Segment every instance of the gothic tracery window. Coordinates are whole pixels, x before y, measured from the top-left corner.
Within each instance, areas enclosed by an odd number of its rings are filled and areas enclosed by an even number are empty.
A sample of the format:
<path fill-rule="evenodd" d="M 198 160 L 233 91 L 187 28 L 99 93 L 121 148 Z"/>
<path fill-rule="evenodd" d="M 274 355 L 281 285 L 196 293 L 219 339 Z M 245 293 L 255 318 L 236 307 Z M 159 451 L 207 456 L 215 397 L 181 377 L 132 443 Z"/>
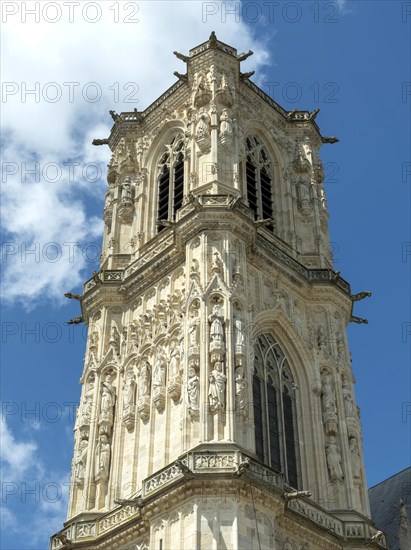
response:
<path fill-rule="evenodd" d="M 272 163 L 261 141 L 255 136 L 248 136 L 246 139 L 246 173 L 247 195 L 248 205 L 253 212 L 256 220 L 261 219 L 273 218 L 273 197 L 272 192 L 273 170 Z M 270 225 L 267 227 L 272 231 L 274 226 Z"/>
<path fill-rule="evenodd" d="M 299 485 L 298 444 L 295 393 L 295 386 L 287 358 L 271 334 L 263 334 L 258 337 L 255 347 L 255 358 L 253 384 L 253 397 L 256 453 L 260 460 L 275 470 L 283 473 L 291 486 L 297 489 Z"/>
<path fill-rule="evenodd" d="M 158 201 L 157 220 L 174 220 L 177 212 L 182 205 L 184 190 L 184 143 L 183 136 L 180 134 L 173 137 L 171 141 L 165 145 L 165 150 L 160 159 L 158 167 Z M 160 230 L 164 227 L 160 225 L 158 229 Z"/>

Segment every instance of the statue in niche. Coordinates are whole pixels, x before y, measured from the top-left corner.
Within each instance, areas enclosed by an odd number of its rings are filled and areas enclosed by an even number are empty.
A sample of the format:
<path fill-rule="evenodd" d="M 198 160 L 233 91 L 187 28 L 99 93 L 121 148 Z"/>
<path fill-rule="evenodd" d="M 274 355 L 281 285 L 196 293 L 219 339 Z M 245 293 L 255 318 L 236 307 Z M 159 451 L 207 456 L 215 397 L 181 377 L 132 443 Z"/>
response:
<path fill-rule="evenodd" d="M 209 124 L 210 118 L 207 112 L 203 109 L 202 108 L 198 116 L 198 120 L 196 128 L 196 139 L 199 140 L 203 140 L 208 138 L 209 136 Z"/>
<path fill-rule="evenodd" d="M 304 180 L 300 179 L 298 183 L 298 193 L 299 201 L 300 199 L 302 205 L 306 205 L 309 203 L 310 199 L 310 191 L 308 185 Z"/>
<path fill-rule="evenodd" d="M 200 380 L 191 361 L 188 369 L 187 392 L 188 407 L 190 415 L 195 415 L 199 412 L 200 396 Z"/>
<path fill-rule="evenodd" d="M 224 318 L 222 314 L 221 309 L 218 304 L 214 304 L 213 308 L 212 313 L 209 317 L 209 321 L 211 322 L 210 333 L 210 349 L 217 348 L 223 349 L 224 343 L 224 331 L 223 324 Z"/>
<path fill-rule="evenodd" d="M 331 481 L 343 482 L 344 476 L 341 465 L 342 461 L 340 452 L 336 443 L 331 443 L 326 446 L 326 452 L 327 464 L 330 476 Z"/>
<path fill-rule="evenodd" d="M 126 177 L 125 180 L 122 185 L 121 196 L 121 201 L 124 202 L 131 202 L 132 198 L 131 189 L 131 181 L 130 177 Z"/>
<path fill-rule="evenodd" d="M 165 375 L 166 363 L 164 355 L 164 351 L 162 347 L 159 347 L 157 351 L 156 362 L 153 371 L 153 390 L 159 389 L 165 386 Z"/>
<path fill-rule="evenodd" d="M 231 119 L 229 115 L 228 109 L 223 109 L 222 113 L 220 117 L 220 134 L 231 135 L 233 131 L 232 127 L 232 123 Z"/>
<path fill-rule="evenodd" d="M 327 373 L 323 376 L 322 393 L 322 406 L 324 415 L 329 416 L 337 416 L 336 400 L 336 396 L 334 388 L 331 382 L 331 376 Z"/>
<path fill-rule="evenodd" d="M 349 446 L 351 454 L 353 478 L 356 479 L 360 479 L 361 475 L 361 461 L 360 452 L 359 452 L 357 439 L 354 437 L 349 440 Z"/>
<path fill-rule="evenodd" d="M 138 397 L 140 398 L 145 397 L 150 395 L 151 368 L 150 364 L 146 358 L 144 358 L 140 367 L 139 372 L 139 376 Z"/>
<path fill-rule="evenodd" d="M 87 388 L 84 395 L 82 408 L 81 413 L 81 425 L 89 425 L 91 420 L 92 409 L 94 392 L 94 380 L 95 379 L 91 378 L 88 383 Z"/>
<path fill-rule="evenodd" d="M 118 354 L 120 349 L 120 334 L 116 325 L 115 321 L 112 321 L 111 326 L 110 332 L 109 347 L 113 348 L 116 353 Z"/>
<path fill-rule="evenodd" d="M 107 373 L 105 380 L 102 384 L 101 391 L 101 401 L 99 423 L 103 423 L 107 424 L 111 426 L 113 422 L 113 411 L 115 403 L 116 397 L 115 393 L 115 389 L 111 382 L 112 382 L 112 373 Z"/>
<path fill-rule="evenodd" d="M 104 435 L 100 435 L 96 448 L 96 475 L 103 479 L 108 479 L 109 475 L 110 457 L 110 444 L 107 435 L 103 434 Z"/>
<path fill-rule="evenodd" d="M 90 351 L 96 354 L 98 349 L 99 335 L 97 330 L 94 330 L 91 335 L 90 338 Z"/>
<path fill-rule="evenodd" d="M 317 332 L 317 347 L 319 350 L 325 347 L 326 344 L 326 340 L 324 328 L 320 325 L 318 325 Z"/>
<path fill-rule="evenodd" d="M 240 366 L 236 368 L 235 383 L 235 396 L 237 413 L 242 416 L 246 416 L 247 404 L 247 384 L 244 375 L 244 368 Z"/>
<path fill-rule="evenodd" d="M 243 347 L 245 343 L 245 329 L 244 324 L 242 320 L 238 318 L 237 317 L 234 321 L 234 325 L 235 343 L 236 347 Z"/>
<path fill-rule="evenodd" d="M 198 311 L 197 309 L 193 309 L 191 318 L 189 322 L 188 330 L 189 336 L 189 345 L 190 347 L 194 347 L 198 346 L 199 326 L 199 322 Z"/>
<path fill-rule="evenodd" d="M 337 355 L 338 359 L 340 359 L 344 357 L 345 353 L 344 343 L 342 338 L 341 333 L 338 332 L 337 335 L 336 343 L 337 349 Z"/>
<path fill-rule="evenodd" d="M 225 406 L 225 392 L 226 382 L 227 378 L 223 372 L 223 366 L 222 362 L 218 361 L 214 365 L 213 369 L 210 374 L 209 379 L 209 390 L 208 392 L 210 408 L 213 412 L 220 410 L 224 410 Z"/>
<path fill-rule="evenodd" d="M 233 128 L 232 121 L 228 113 L 228 109 L 224 109 L 220 117 L 220 136 L 219 134 L 220 141 L 223 146 L 227 146 L 231 145 L 233 138 Z"/>
<path fill-rule="evenodd" d="M 348 417 L 354 417 L 355 415 L 355 407 L 353 397 L 348 380 L 344 377 L 343 380 L 343 386 L 342 390 L 343 394 L 344 402 L 345 415 Z"/>
<path fill-rule="evenodd" d="M 124 385 L 124 395 L 123 404 L 124 410 L 135 405 L 136 384 L 133 371 L 128 369 L 126 372 L 126 379 Z"/>
<path fill-rule="evenodd" d="M 88 442 L 86 439 L 82 439 L 79 444 L 78 453 L 76 461 L 75 474 L 76 480 L 78 483 L 82 483 L 84 479 L 85 475 L 85 471 L 87 458 L 88 446 Z"/>
<path fill-rule="evenodd" d="M 180 353 L 176 342 L 173 342 L 173 348 L 172 348 L 170 353 L 169 368 L 169 379 L 172 380 L 176 378 L 179 374 Z"/>

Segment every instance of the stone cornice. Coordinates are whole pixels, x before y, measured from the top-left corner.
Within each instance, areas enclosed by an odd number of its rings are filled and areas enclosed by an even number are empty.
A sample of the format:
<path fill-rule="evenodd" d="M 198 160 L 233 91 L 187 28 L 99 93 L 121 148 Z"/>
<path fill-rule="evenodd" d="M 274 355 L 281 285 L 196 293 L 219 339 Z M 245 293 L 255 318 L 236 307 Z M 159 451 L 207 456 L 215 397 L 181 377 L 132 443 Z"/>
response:
<path fill-rule="evenodd" d="M 95 548 L 100 550 L 111 548 L 114 542 L 123 543 L 130 541 L 132 537 L 143 536 L 148 532 L 148 521 L 178 504 L 199 497 L 204 497 L 204 491 L 209 490 L 209 497 L 218 496 L 217 488 L 224 488 L 224 494 L 230 494 L 250 500 L 250 496 L 255 504 L 277 511 L 277 517 L 283 509 L 283 515 L 291 518 L 293 522 L 301 522 L 309 525 L 311 532 L 315 533 L 320 539 L 324 537 L 335 545 L 341 544 L 336 541 L 353 542 L 376 548 L 387 548 L 385 540 L 374 546 L 369 544 L 372 537 L 377 531 L 373 523 L 365 518 L 361 521 L 345 521 L 322 508 L 315 502 L 305 498 L 284 502 L 283 493 L 294 490 L 285 484 L 283 476 L 256 460 L 249 454 L 234 445 L 224 444 L 209 444 L 207 449 L 197 448 L 187 453 L 174 462 L 145 479 L 139 499 L 131 500 L 96 518 L 82 521 L 78 518 L 65 524 L 65 528 L 51 538 L 50 550 L 65 550 L 69 548 Z M 64 537 L 70 541 L 70 545 L 64 544 Z"/>

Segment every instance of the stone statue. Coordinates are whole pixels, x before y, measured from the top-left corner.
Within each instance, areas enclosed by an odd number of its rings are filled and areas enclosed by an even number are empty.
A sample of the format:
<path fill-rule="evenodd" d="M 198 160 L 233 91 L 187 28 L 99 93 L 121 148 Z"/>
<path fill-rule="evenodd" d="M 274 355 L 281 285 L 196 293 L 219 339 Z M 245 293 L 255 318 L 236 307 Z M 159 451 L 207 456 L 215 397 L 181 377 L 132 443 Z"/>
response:
<path fill-rule="evenodd" d="M 188 406 L 190 414 L 194 415 L 198 413 L 199 409 L 200 397 L 200 383 L 199 378 L 193 366 L 190 366 L 188 370 L 187 393 Z"/>
<path fill-rule="evenodd" d="M 320 325 L 318 325 L 317 334 L 317 345 L 318 349 L 322 349 L 325 346 L 326 342 L 325 333 L 324 328 Z"/>
<path fill-rule="evenodd" d="M 322 406 L 324 415 L 328 417 L 337 415 L 336 401 L 336 397 L 334 388 L 331 382 L 331 377 L 329 374 L 325 374 L 323 381 L 322 388 Z"/>
<path fill-rule="evenodd" d="M 221 362 L 217 361 L 214 365 L 214 367 L 210 374 L 209 379 L 209 392 L 208 392 L 210 408 L 214 413 L 218 410 L 224 410 L 225 406 L 225 393 L 226 381 L 227 379 L 223 372 L 223 367 Z"/>
<path fill-rule="evenodd" d="M 224 337 L 223 318 L 221 314 L 221 310 L 218 304 L 215 304 L 213 307 L 212 313 L 209 317 L 209 321 L 211 322 L 210 332 L 211 348 L 214 344 L 217 347 L 223 348 Z"/>
<path fill-rule="evenodd" d="M 140 367 L 139 372 L 139 376 L 138 397 L 140 398 L 151 395 L 150 394 L 151 368 L 150 364 L 146 358 L 144 358 Z"/>
<path fill-rule="evenodd" d="M 121 198 L 122 202 L 131 202 L 132 198 L 131 191 L 131 182 L 130 177 L 126 177 L 125 180 L 122 185 Z"/>
<path fill-rule="evenodd" d="M 173 347 L 170 353 L 169 370 L 169 379 L 172 380 L 176 378 L 179 374 L 179 370 L 180 352 L 175 342 Z"/>
<path fill-rule="evenodd" d="M 106 375 L 105 381 L 102 383 L 101 392 L 101 397 L 100 414 L 99 423 L 106 423 L 110 425 L 113 423 L 113 411 L 115 403 L 116 397 L 115 393 L 115 389 L 111 382 L 112 380 L 112 374 L 110 373 Z"/>
<path fill-rule="evenodd" d="M 236 370 L 235 383 L 235 391 L 236 409 L 238 414 L 242 415 L 246 415 L 247 403 L 247 385 L 246 381 L 244 377 L 244 368 L 239 366 Z"/>
<path fill-rule="evenodd" d="M 164 356 L 164 352 L 163 348 L 159 347 L 157 351 L 157 357 L 155 365 L 153 371 L 153 389 L 161 388 L 165 386 L 165 376 L 166 362 Z"/>
<path fill-rule="evenodd" d="M 90 351 L 97 353 L 98 348 L 99 336 L 98 331 L 96 330 L 94 330 L 91 335 L 90 338 Z"/>
<path fill-rule="evenodd" d="M 244 329 L 244 324 L 242 320 L 240 319 L 235 319 L 234 322 L 235 346 L 241 347 L 244 346 L 245 339 L 244 334 L 245 330 Z"/>
<path fill-rule="evenodd" d="M 99 438 L 96 448 L 96 476 L 99 476 L 104 479 L 108 479 L 109 475 L 110 457 L 110 444 L 107 435 L 103 434 Z"/>
<path fill-rule="evenodd" d="M 133 371 L 128 369 L 126 372 L 126 379 L 124 385 L 124 395 L 123 404 L 124 410 L 128 408 L 135 405 L 136 384 Z"/>
<path fill-rule="evenodd" d="M 339 451 L 338 447 L 335 443 L 331 443 L 326 446 L 326 452 L 327 464 L 331 480 L 332 481 L 343 482 L 344 476 L 341 465 L 341 455 Z"/>
<path fill-rule="evenodd" d="M 84 439 L 80 441 L 78 452 L 78 456 L 77 454 L 75 473 L 76 481 L 81 483 L 84 479 L 85 475 L 85 470 L 87 458 L 88 446 L 88 441 Z"/>
<path fill-rule="evenodd" d="M 91 379 L 88 383 L 87 388 L 84 395 L 82 408 L 81 413 L 81 425 L 89 425 L 90 423 L 92 411 L 94 391 L 94 379 Z"/>
<path fill-rule="evenodd" d="M 349 446 L 351 454 L 353 475 L 354 479 L 361 479 L 361 459 L 358 447 L 357 439 L 354 437 L 349 440 Z"/>
<path fill-rule="evenodd" d="M 220 134 L 231 135 L 233 130 L 232 129 L 232 122 L 227 109 L 223 109 L 222 113 L 220 117 Z"/>
<path fill-rule="evenodd" d="M 196 138 L 199 139 L 206 139 L 209 135 L 209 120 L 210 120 L 209 116 L 206 111 L 202 108 L 198 117 L 198 120 L 196 128 Z"/>
<path fill-rule="evenodd" d="M 109 347 L 112 347 L 117 354 L 119 353 L 120 347 L 120 335 L 116 324 L 115 321 L 112 321 L 111 326 L 110 332 Z"/>
<path fill-rule="evenodd" d="M 353 417 L 354 415 L 354 409 L 355 411 L 353 396 L 347 382 L 347 386 L 343 386 L 343 390 L 344 403 L 345 413 L 347 417 Z"/>
<path fill-rule="evenodd" d="M 198 341 L 199 323 L 199 319 L 197 315 L 195 310 L 189 322 L 188 330 L 189 334 L 189 347 L 194 347 L 198 346 Z"/>

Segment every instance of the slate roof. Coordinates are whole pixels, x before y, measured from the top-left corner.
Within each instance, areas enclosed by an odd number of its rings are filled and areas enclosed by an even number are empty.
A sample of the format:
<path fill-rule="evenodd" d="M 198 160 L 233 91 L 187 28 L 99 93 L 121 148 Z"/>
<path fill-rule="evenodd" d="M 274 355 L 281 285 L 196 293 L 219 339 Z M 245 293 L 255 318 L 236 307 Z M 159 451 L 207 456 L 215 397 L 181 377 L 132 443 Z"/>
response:
<path fill-rule="evenodd" d="M 398 535 L 400 519 L 399 504 L 401 499 L 407 506 L 407 512 L 409 525 L 411 526 L 411 466 L 392 476 L 369 489 L 369 496 L 372 519 L 378 528 L 387 534 L 389 543 L 389 550 L 400 550 Z"/>

